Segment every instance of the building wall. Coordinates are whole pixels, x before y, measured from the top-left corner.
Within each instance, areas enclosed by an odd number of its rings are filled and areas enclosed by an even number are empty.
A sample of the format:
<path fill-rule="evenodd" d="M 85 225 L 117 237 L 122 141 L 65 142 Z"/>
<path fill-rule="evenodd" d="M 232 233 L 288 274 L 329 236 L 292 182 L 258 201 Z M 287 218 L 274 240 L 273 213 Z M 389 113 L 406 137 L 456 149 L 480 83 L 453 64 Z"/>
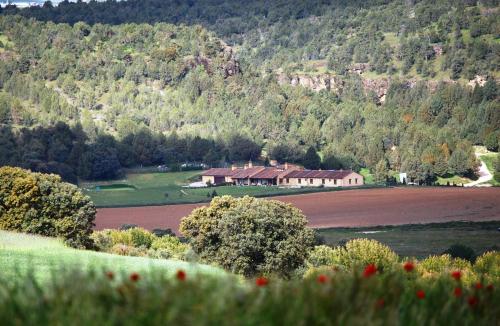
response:
<path fill-rule="evenodd" d="M 215 182 L 215 177 L 213 176 L 202 176 L 202 182 L 205 183 L 210 182 L 212 184 L 216 183 Z"/>
<path fill-rule="evenodd" d="M 353 172 L 347 176 L 342 179 L 337 179 L 337 180 L 325 178 L 324 180 L 325 182 L 323 185 L 323 178 L 312 178 L 312 183 L 310 178 L 300 178 L 302 183 L 299 183 L 299 178 L 289 178 L 289 183 L 286 182 L 287 178 L 283 178 L 282 182 L 278 185 L 285 186 L 307 186 L 318 187 L 322 185 L 325 187 L 340 187 L 359 186 L 364 184 L 364 180 L 362 176 L 358 174 Z M 351 183 L 349 183 L 349 179 L 351 179 Z"/>

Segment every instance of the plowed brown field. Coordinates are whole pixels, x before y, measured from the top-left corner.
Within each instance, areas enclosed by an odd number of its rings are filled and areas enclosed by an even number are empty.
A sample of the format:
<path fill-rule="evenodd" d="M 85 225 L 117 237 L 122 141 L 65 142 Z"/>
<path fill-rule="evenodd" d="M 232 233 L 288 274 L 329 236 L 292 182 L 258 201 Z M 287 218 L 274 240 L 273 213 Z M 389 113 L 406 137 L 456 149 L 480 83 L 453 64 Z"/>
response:
<path fill-rule="evenodd" d="M 273 199 L 291 203 L 302 210 L 309 220 L 309 226 L 316 228 L 410 224 L 455 221 L 475 221 L 500 220 L 500 188 L 432 188 L 409 187 L 403 188 L 363 189 L 274 197 Z M 117 228 L 126 223 L 136 224 L 147 229 L 160 228 L 170 228 L 177 232 L 181 218 L 188 215 L 194 208 L 208 204 L 194 204 L 117 208 L 104 208 L 98 209 L 96 220 L 96 229 Z"/>

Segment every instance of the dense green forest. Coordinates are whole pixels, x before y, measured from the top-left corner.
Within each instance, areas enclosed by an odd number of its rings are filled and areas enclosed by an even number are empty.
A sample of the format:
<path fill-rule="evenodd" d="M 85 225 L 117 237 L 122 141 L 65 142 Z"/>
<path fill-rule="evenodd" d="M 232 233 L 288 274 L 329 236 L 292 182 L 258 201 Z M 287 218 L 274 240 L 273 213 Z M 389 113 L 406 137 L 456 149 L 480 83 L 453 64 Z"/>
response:
<path fill-rule="evenodd" d="M 382 181 L 390 170 L 407 172 L 416 182 L 432 182 L 438 175 L 472 175 L 477 165 L 472 145 L 483 144 L 496 151 L 500 137 L 500 114 L 498 80 L 500 26 L 497 1 L 252 1 L 172 1 L 146 0 L 136 1 L 46 4 L 41 8 L 17 9 L 11 6 L 3 9 L 0 21 L 0 163 L 59 173 L 70 181 L 78 177 L 95 179 L 111 177 L 122 167 L 194 161 L 203 161 L 213 165 L 258 158 L 261 150 L 271 160 L 320 163 L 314 156 L 316 151 L 322 156 L 322 168 L 370 168 Z"/>

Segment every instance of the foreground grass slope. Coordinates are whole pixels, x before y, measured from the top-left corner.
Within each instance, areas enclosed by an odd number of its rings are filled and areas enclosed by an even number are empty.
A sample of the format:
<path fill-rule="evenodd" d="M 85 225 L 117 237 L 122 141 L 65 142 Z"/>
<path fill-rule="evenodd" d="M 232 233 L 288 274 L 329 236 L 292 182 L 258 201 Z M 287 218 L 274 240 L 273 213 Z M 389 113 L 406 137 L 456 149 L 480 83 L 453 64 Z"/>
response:
<path fill-rule="evenodd" d="M 175 278 L 170 278 L 161 273 L 142 274 L 135 278 L 119 280 L 97 273 L 90 274 L 73 271 L 54 275 L 54 281 L 42 286 L 28 276 L 21 282 L 5 282 L 0 271 L 0 317 L 5 325 L 31 324 L 36 325 L 68 324 L 91 325 L 301 325 L 497 325 L 500 317 L 500 294 L 498 281 L 471 284 L 461 282 L 461 272 L 446 273 L 430 278 L 419 277 L 412 264 L 397 265 L 392 269 L 381 271 L 373 266 L 355 268 L 345 272 L 329 272 L 294 281 L 260 278 L 250 281 L 244 285 L 232 278 L 218 278 L 181 273 Z"/>
<path fill-rule="evenodd" d="M 191 273 L 211 274 L 216 275 L 224 272 L 217 268 L 205 265 L 195 264 L 180 261 L 139 257 L 122 256 L 83 250 L 78 250 L 67 247 L 59 239 L 10 232 L 0 231 L 0 260 L 2 268 L 1 274 L 6 277 L 16 279 L 29 272 L 33 272 L 34 277 L 39 280 L 45 280 L 55 273 L 62 270 L 77 270 L 81 271 L 98 270 L 112 271 L 119 273 L 143 272 L 157 269 L 160 273 L 173 274 L 180 268 Z"/>

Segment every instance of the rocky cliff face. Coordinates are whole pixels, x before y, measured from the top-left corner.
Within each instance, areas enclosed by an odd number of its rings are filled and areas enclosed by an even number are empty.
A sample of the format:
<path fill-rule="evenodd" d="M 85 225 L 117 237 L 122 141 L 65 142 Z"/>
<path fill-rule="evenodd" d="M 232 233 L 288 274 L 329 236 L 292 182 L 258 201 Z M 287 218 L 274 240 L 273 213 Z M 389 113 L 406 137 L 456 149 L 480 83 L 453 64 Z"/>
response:
<path fill-rule="evenodd" d="M 281 85 L 301 86 L 315 91 L 328 90 L 340 95 L 343 92 L 344 82 L 340 77 L 327 74 L 314 75 L 314 76 L 298 74 L 287 75 L 285 74 L 278 74 L 277 77 L 278 83 Z M 375 79 L 371 79 L 363 78 L 362 81 L 364 90 L 367 94 L 371 92 L 376 94 L 379 103 L 383 103 L 385 100 L 385 96 L 389 87 L 389 81 L 387 78 Z"/>
<path fill-rule="evenodd" d="M 301 86 L 315 91 L 328 90 L 340 95 L 343 92 L 344 82 L 340 77 L 327 74 L 314 75 L 296 74 L 287 75 L 283 73 L 277 74 L 277 82 L 281 85 Z M 383 104 L 392 79 L 384 77 L 373 79 L 361 76 L 363 88 L 366 94 L 374 93 L 378 104 Z M 426 82 L 431 92 L 435 91 L 440 83 L 440 82 L 449 83 L 456 83 L 457 81 L 447 79 L 442 81 L 430 80 Z M 482 86 L 486 83 L 486 76 L 477 76 L 466 84 L 473 88 L 477 85 Z M 406 80 L 406 86 L 409 88 L 413 88 L 419 80 L 415 78 Z M 353 73 L 357 73 L 355 70 Z"/>

